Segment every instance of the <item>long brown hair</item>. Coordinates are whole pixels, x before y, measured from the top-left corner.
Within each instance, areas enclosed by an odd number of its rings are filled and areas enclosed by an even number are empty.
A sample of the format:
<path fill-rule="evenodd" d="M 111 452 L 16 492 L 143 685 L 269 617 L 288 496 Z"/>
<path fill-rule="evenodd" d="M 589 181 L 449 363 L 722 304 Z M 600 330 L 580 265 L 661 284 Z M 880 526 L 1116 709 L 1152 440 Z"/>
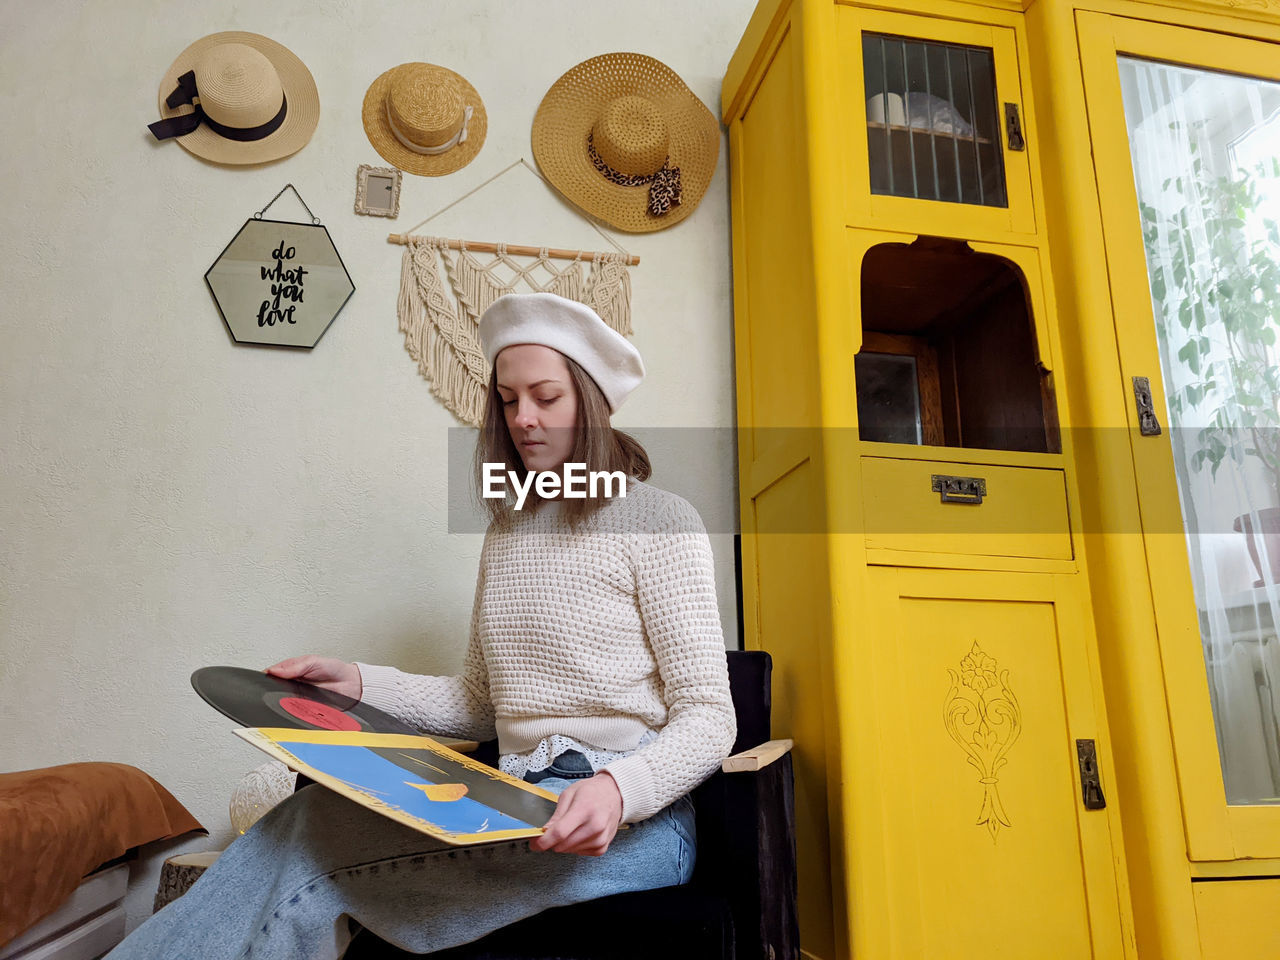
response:
<path fill-rule="evenodd" d="M 586 371 L 572 359 L 563 354 L 577 397 L 576 429 L 572 450 L 566 462 L 584 463 L 588 474 L 597 471 L 619 471 L 638 480 L 647 480 L 652 472 L 649 457 L 641 444 L 633 437 L 612 427 L 608 403 L 599 387 Z M 496 364 L 491 370 L 484 411 L 475 453 L 474 472 L 477 499 L 486 506 L 494 523 L 504 523 L 514 515 L 514 507 L 508 499 L 483 498 L 485 463 L 503 463 L 504 471 L 513 471 L 523 484 L 529 475 L 505 421 L 503 401 L 497 390 Z M 564 499 L 564 516 L 575 527 L 605 504 L 605 498 L 591 497 L 589 484 L 585 499 Z M 543 501 L 531 485 L 524 509 L 537 509 Z"/>

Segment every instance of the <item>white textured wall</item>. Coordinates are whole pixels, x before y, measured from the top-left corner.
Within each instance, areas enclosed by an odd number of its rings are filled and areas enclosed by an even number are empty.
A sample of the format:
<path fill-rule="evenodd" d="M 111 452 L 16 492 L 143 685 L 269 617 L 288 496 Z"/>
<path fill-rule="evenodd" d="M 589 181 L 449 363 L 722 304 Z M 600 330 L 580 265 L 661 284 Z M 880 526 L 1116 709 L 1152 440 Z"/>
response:
<path fill-rule="evenodd" d="M 264 759 L 191 692 L 189 674 L 208 663 L 259 666 L 306 651 L 386 662 L 422 672 L 453 672 L 460 664 L 481 537 L 447 531 L 445 451 L 452 417 L 435 401 L 404 350 L 395 315 L 400 249 L 383 242 L 529 152 L 531 118 L 545 90 L 569 66 L 602 52 L 633 49 L 669 63 L 716 114 L 723 71 L 754 7 L 753 0 L 644 3 L 392 0 L 337 2 L 208 0 L 201 4 L 58 1 L 0 5 L 0 628 L 0 772 L 92 759 L 134 763 L 164 782 L 214 833 L 189 848 L 222 847 L 228 840 L 227 801 L 237 778 Z M 731 426 L 734 417 L 726 151 L 723 145 L 716 175 L 696 214 L 672 230 L 617 239 L 644 262 L 633 273 L 636 336 L 651 375 L 615 420 L 620 427 Z M 289 159 L 249 170 L 213 166 L 149 137 L 159 79 L 182 47 L 205 34 L 231 28 L 263 33 L 289 45 L 310 67 L 321 96 L 321 120 L 310 145 Z M 233 345 L 203 284 L 203 273 L 243 222 L 290 180 L 330 230 L 358 290 L 313 352 Z M 359 163 L 384 164 L 364 137 L 359 114 L 365 88 L 379 72 L 408 59 L 441 63 L 466 74 L 487 102 L 489 138 L 473 164 L 444 179 L 406 176 L 398 221 L 353 215 L 354 172 Z M 431 224 L 442 235 L 606 249 L 603 239 L 527 171 L 517 170 Z M 730 450 L 709 452 L 700 490 L 683 489 L 670 464 L 656 463 L 655 481 L 709 503 L 732 504 L 736 473 Z M 732 538 L 715 536 L 722 614 L 729 646 L 737 635 Z M 154 889 L 148 876 L 135 878 L 131 924 Z M 272 213 L 297 218 L 302 209 L 286 197 Z"/>

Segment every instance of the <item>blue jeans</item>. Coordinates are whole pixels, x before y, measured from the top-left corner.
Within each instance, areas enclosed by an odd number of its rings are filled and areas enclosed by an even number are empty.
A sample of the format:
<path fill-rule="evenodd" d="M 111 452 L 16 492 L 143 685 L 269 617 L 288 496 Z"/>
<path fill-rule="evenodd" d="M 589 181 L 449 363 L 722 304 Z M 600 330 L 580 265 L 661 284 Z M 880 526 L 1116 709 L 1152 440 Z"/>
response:
<path fill-rule="evenodd" d="M 552 907 L 619 893 L 685 883 L 692 877 L 696 845 L 692 800 L 686 795 L 652 817 L 619 832 L 601 857 L 531 851 L 527 839 L 472 847 L 453 847 L 377 814 L 321 786 L 311 785 L 290 796 L 234 841 L 188 892 L 146 921 L 108 955 L 109 960 L 199 958 L 203 960 L 322 960 L 340 958 L 352 937 L 352 919 L 385 940 L 411 952 L 426 953 L 473 941 L 496 929 Z M 588 772 L 553 766 L 526 778 L 557 794 Z M 576 764 L 557 759 L 566 768 Z"/>

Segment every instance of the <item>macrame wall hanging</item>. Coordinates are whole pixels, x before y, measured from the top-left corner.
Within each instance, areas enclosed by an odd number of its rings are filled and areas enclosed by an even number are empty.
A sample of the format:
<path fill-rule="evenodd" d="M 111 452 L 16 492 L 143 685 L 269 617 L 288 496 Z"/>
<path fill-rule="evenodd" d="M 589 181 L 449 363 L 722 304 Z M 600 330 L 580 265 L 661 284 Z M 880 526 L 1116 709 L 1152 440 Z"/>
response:
<path fill-rule="evenodd" d="M 495 299 L 509 292 L 549 292 L 588 304 L 613 328 L 625 336 L 631 335 L 629 267 L 640 261 L 591 224 L 619 252 L 609 253 L 462 240 L 412 234 L 417 229 L 521 164 L 541 179 L 540 175 L 522 158 L 403 234 L 391 234 L 388 241 L 405 245 L 398 305 L 399 324 L 408 351 L 437 398 L 463 422 L 478 427 L 482 418 L 489 373 L 479 337 L 479 317 Z"/>

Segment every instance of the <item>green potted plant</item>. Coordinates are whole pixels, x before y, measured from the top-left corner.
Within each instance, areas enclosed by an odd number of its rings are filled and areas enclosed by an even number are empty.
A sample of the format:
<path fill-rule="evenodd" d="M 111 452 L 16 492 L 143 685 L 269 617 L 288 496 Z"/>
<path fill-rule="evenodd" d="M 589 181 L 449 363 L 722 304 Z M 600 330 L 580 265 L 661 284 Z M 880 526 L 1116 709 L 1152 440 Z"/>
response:
<path fill-rule="evenodd" d="M 1165 353 L 1171 350 L 1196 379 L 1172 392 L 1168 399 L 1173 423 L 1199 422 L 1190 461 L 1193 470 L 1210 469 L 1213 478 L 1227 459 L 1242 467 L 1251 459 L 1260 464 L 1269 484 L 1269 504 L 1235 518 L 1234 528 L 1248 536 L 1248 550 L 1261 579 L 1280 584 L 1280 370 L 1277 341 L 1280 330 L 1280 224 L 1261 213 L 1265 200 L 1259 184 L 1280 177 L 1280 160 L 1232 175 L 1206 175 L 1193 143 L 1193 175 L 1166 180 L 1164 190 L 1171 202 L 1164 211 L 1140 203 L 1157 326 Z M 1246 223 L 1261 223 L 1264 236 L 1249 241 Z M 1263 538 L 1269 569 L 1264 572 L 1254 532 Z M 1159 242 L 1161 234 L 1180 239 L 1166 255 Z M 1182 330 L 1175 343 L 1172 331 Z"/>

